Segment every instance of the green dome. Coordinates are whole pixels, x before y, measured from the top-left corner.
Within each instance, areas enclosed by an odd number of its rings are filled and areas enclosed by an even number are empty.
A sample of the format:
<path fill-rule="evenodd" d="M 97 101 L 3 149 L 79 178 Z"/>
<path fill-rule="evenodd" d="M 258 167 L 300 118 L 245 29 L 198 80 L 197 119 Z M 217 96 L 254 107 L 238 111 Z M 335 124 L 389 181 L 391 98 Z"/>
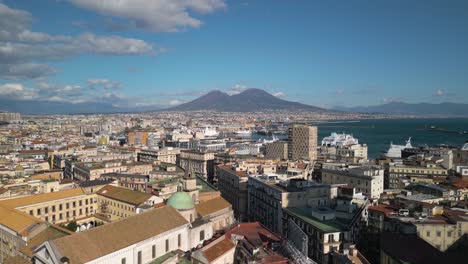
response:
<path fill-rule="evenodd" d="M 183 210 L 192 209 L 196 206 L 195 205 L 191 197 L 185 192 L 177 192 L 173 194 L 172 194 L 170 198 L 168 199 L 167 204 L 178 210 Z"/>

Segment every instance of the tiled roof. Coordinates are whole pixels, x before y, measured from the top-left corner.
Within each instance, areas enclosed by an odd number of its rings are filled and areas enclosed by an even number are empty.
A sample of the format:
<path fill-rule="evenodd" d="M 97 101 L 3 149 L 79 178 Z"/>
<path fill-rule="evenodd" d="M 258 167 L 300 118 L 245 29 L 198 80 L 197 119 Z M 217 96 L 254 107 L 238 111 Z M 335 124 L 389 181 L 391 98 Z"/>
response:
<path fill-rule="evenodd" d="M 139 205 L 143 203 L 153 196 L 152 195 L 138 191 L 135 191 L 124 188 L 112 186 L 113 185 L 107 185 L 99 190 L 97 193 L 99 195 L 127 203 L 134 205 Z"/>
<path fill-rule="evenodd" d="M 213 199 L 197 204 L 195 208 L 198 214 L 199 214 L 203 217 L 218 211 L 222 210 L 231 206 L 231 204 L 221 197 L 218 197 Z"/>
<path fill-rule="evenodd" d="M 32 195 L 24 197 L 17 198 L 4 200 L 0 201 L 0 206 L 3 206 L 12 208 L 16 208 L 34 204 L 42 203 L 62 199 L 77 196 L 84 195 L 83 189 L 79 188 L 70 189 L 61 191 Z"/>
<path fill-rule="evenodd" d="M 203 254 L 210 263 L 212 262 L 223 255 L 230 250 L 236 246 L 234 244 L 230 239 L 224 238 L 222 240 L 212 245 L 204 250 L 203 249 Z"/>
<path fill-rule="evenodd" d="M 57 249 L 61 255 L 69 258 L 71 263 L 85 263 L 114 252 L 121 249 L 179 227 L 188 224 L 187 220 L 174 209 L 169 206 L 165 206 L 115 222 L 82 232 L 56 239 L 51 242 Z"/>
<path fill-rule="evenodd" d="M 9 228 L 22 235 L 26 235 L 37 226 L 44 222 L 43 221 L 24 213 L 17 210 L 0 206 L 0 224 L 5 226 Z"/>
<path fill-rule="evenodd" d="M 31 258 L 33 257 L 34 253 L 33 251 L 40 245 L 46 241 L 55 239 L 69 235 L 73 233 L 73 232 L 66 230 L 68 229 L 61 228 L 57 226 L 50 226 L 46 228 L 46 229 L 35 236 L 29 241 L 28 240 L 28 245 L 22 249 L 21 250 L 22 253 Z"/>

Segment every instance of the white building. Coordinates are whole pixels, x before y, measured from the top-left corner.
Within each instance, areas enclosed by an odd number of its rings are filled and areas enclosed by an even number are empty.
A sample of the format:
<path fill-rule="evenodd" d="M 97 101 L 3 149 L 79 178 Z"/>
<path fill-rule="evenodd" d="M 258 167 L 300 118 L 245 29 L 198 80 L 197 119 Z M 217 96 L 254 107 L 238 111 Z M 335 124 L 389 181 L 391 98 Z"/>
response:
<path fill-rule="evenodd" d="M 351 187 L 356 188 L 356 192 L 361 192 L 365 195 L 371 198 L 379 198 L 384 189 L 384 170 L 378 167 L 362 166 L 364 167 L 351 168 L 347 168 L 336 170 L 322 169 L 322 182 L 329 184 L 346 184 Z"/>

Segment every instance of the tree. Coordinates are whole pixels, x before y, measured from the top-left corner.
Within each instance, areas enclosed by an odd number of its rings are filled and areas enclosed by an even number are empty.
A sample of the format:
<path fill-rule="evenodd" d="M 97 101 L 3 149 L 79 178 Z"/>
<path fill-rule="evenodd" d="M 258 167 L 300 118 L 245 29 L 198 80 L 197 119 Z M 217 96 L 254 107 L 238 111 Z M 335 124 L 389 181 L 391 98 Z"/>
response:
<path fill-rule="evenodd" d="M 73 232 L 76 232 L 78 226 L 76 222 L 77 221 L 72 221 L 66 225 L 63 225 L 63 227 Z"/>

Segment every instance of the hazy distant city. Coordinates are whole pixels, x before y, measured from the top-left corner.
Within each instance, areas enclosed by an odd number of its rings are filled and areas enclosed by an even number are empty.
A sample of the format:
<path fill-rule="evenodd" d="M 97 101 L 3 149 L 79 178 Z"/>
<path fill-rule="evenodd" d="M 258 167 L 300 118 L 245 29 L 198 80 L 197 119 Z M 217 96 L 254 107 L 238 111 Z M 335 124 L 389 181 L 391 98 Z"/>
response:
<path fill-rule="evenodd" d="M 468 3 L 464 1 L 326 1 L 128 0 L 4 1 L 0 1 L 0 264 L 77 264 L 86 263 L 125 264 L 317 264 L 399 264 L 466 263 L 468 246 L 468 55 Z"/>

